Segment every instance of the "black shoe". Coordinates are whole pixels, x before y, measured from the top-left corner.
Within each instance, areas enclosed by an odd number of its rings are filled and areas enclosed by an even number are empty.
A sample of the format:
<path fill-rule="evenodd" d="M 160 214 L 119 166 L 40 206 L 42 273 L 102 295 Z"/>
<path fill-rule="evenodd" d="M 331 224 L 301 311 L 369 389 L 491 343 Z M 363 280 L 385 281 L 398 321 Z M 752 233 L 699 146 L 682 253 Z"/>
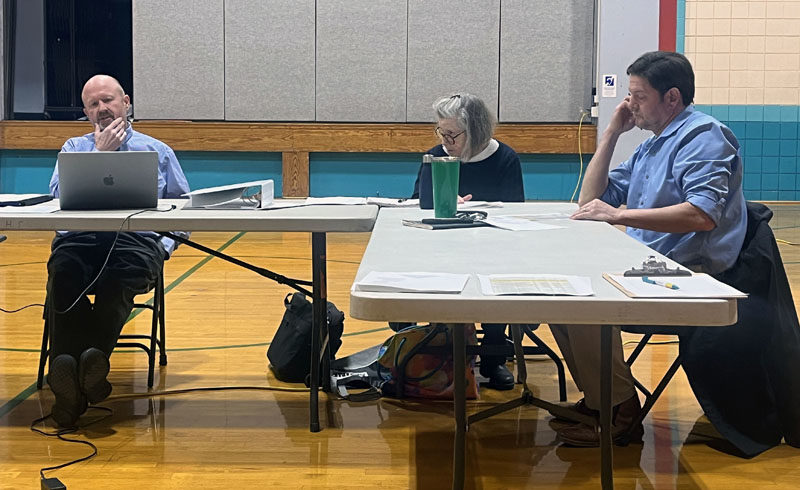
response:
<path fill-rule="evenodd" d="M 87 406 L 86 397 L 81 393 L 78 380 L 77 363 L 73 357 L 67 354 L 61 354 L 51 361 L 49 373 L 47 377 L 48 384 L 55 397 L 55 402 L 52 408 L 52 419 L 60 426 L 65 428 L 74 427 L 81 414 L 85 411 Z"/>
<path fill-rule="evenodd" d="M 109 359 L 103 352 L 96 348 L 92 348 L 87 349 L 81 354 L 78 369 L 78 376 L 80 389 L 86 396 L 88 402 L 93 404 L 98 403 L 108 397 L 112 390 L 112 386 L 106 379 L 110 369 Z"/>
<path fill-rule="evenodd" d="M 509 390 L 513 389 L 515 382 L 512 373 L 507 369 L 505 365 L 502 364 L 488 367 L 481 366 L 480 373 L 484 377 L 489 378 L 489 382 L 483 385 L 489 388 L 499 390 Z"/>

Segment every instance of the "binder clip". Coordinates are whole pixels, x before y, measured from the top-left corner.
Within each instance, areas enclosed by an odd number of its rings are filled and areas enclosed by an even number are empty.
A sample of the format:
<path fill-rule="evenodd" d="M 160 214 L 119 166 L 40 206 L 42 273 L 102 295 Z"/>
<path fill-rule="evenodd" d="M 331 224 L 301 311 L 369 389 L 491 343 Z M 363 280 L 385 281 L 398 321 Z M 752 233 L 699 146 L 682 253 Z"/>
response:
<path fill-rule="evenodd" d="M 643 261 L 641 269 L 633 267 L 629 270 L 625 271 L 623 275 L 628 277 L 653 276 L 690 276 L 693 274 L 688 270 L 678 267 L 671 269 L 666 266 L 666 262 L 656 260 L 655 256 L 649 256 L 647 260 Z"/>

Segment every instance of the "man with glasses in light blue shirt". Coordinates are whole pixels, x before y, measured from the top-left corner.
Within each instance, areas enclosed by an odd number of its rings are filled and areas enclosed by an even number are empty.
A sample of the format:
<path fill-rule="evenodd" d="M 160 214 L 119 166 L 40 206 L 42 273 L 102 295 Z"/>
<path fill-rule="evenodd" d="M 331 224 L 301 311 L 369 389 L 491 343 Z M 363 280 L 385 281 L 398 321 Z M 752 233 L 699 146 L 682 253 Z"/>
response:
<path fill-rule="evenodd" d="M 56 398 L 51 412 L 54 420 L 61 427 L 73 427 L 89 403 L 98 403 L 110 394 L 112 387 L 106 378 L 110 367 L 109 358 L 125 322 L 132 310 L 134 296 L 150 291 L 155 285 L 165 260 L 175 248 L 175 242 L 152 232 L 58 232 L 52 244 L 52 251 L 48 264 L 46 313 L 50 330 L 50 367 L 47 381 Z M 119 151 L 156 151 L 159 157 L 158 198 L 176 198 L 189 191 L 188 183 L 172 149 L 164 143 L 134 130 L 129 123 L 130 100 L 117 80 L 107 75 L 96 75 L 87 81 L 82 92 L 84 111 L 94 128 L 92 133 L 70 139 L 61 147 L 64 152 Z M 59 174 L 57 163 L 50 184 L 50 191 L 55 197 L 59 196 Z M 96 295 L 93 305 L 85 295 L 88 289 Z"/>
<path fill-rule="evenodd" d="M 688 60 L 682 54 L 658 51 L 644 54 L 628 67 L 629 95 L 618 105 L 589 165 L 581 189 L 578 211 L 573 214 L 572 219 L 603 221 L 627 227 L 627 233 L 641 242 L 687 267 L 712 274 L 722 273 L 734 264 L 742 247 L 747 225 L 746 206 L 742 188 L 743 171 L 740 145 L 731 130 L 712 117 L 693 109 L 694 73 Z M 583 326 L 552 325 L 551 329 L 579 389 L 584 392 L 584 399 L 571 407 L 582 414 L 595 414 L 599 407 L 600 329 Z M 615 328 L 612 363 L 614 415 L 612 437 L 625 432 L 641 408 L 630 370 L 624 361 L 619 329 Z M 611 158 L 619 136 L 635 127 L 653 131 L 653 136 L 641 144 L 629 159 L 609 172 Z M 576 446 L 599 446 L 599 435 L 595 427 L 564 421 L 556 426 L 559 437 L 565 443 Z M 640 441 L 643 431 L 641 425 L 633 429 L 633 441 Z"/>

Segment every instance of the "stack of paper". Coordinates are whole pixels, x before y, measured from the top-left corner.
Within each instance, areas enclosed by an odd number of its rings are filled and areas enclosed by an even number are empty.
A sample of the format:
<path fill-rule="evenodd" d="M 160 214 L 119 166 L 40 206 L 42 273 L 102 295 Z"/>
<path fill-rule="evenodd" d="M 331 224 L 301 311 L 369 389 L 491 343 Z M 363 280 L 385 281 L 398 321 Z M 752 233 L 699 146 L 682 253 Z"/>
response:
<path fill-rule="evenodd" d="M 527 216 L 489 216 L 484 221 L 492 226 L 503 229 L 514 231 L 536 231 L 563 228 L 564 227 L 548 223 L 540 222 Z"/>
<path fill-rule="evenodd" d="M 371 271 L 362 279 L 354 284 L 354 290 L 377 292 L 405 292 L 458 294 L 463 290 L 469 278 L 468 274 L 433 273 L 427 272 L 408 272 L 404 273 Z"/>

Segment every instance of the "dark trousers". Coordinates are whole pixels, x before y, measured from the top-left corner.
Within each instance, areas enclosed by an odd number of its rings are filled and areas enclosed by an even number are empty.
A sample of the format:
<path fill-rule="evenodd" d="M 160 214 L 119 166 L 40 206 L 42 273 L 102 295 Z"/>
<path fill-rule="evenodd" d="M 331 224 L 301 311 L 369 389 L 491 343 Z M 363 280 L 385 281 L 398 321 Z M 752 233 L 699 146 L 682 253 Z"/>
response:
<path fill-rule="evenodd" d="M 108 257 L 116 232 L 79 232 L 63 236 L 59 235 L 53 240 L 48 266 L 47 298 L 45 311 L 50 327 L 50 351 L 51 359 L 61 354 L 69 354 L 78 359 L 83 351 L 90 347 L 96 347 L 110 356 L 124 324 L 132 310 L 135 296 L 150 291 L 155 285 L 163 264 L 165 252 L 156 238 L 143 236 L 135 233 L 120 233 L 112 252 Z M 96 296 L 93 304 L 85 294 L 80 295 L 95 278 L 102 268 L 99 278 L 88 290 Z M 107 255 L 109 261 L 104 265 Z"/>
<path fill-rule="evenodd" d="M 480 345 L 504 345 L 506 341 L 505 329 L 507 324 L 480 324 L 484 334 Z M 481 366 L 485 369 L 493 368 L 500 365 L 505 364 L 506 360 L 505 356 L 487 356 L 481 355 Z M 413 325 L 413 323 L 399 322 L 389 322 L 390 328 L 394 331 L 398 331 L 409 326 Z"/>
<path fill-rule="evenodd" d="M 480 345 L 504 345 L 506 341 L 505 331 L 507 324 L 489 324 L 483 323 L 481 327 L 483 331 L 483 337 Z M 486 369 L 493 368 L 506 363 L 506 356 L 497 356 L 481 355 L 481 368 Z"/>

